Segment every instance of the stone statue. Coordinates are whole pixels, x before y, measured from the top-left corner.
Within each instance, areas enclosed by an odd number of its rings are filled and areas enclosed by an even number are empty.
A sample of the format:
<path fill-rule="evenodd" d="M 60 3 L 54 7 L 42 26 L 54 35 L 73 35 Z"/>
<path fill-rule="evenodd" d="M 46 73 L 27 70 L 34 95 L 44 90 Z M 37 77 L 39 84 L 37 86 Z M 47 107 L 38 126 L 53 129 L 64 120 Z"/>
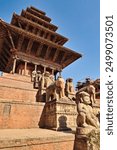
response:
<path fill-rule="evenodd" d="M 72 78 L 68 78 L 66 81 L 65 88 L 65 93 L 67 97 L 71 99 L 75 99 L 75 92 L 76 94 L 73 83 L 73 79 Z"/>
<path fill-rule="evenodd" d="M 53 81 L 54 79 L 53 80 L 52 75 L 49 75 L 51 74 L 47 71 L 43 74 L 42 78 L 42 82 L 41 80 L 42 84 L 41 84 L 42 88 L 46 89 Z"/>
<path fill-rule="evenodd" d="M 89 126 L 92 127 L 99 128 L 99 123 L 98 119 L 94 113 L 93 112 L 93 108 L 92 110 L 91 103 L 90 94 L 86 93 L 88 92 L 82 91 L 81 92 L 77 92 L 76 97 L 77 110 L 78 112 L 77 123 L 78 127 L 85 127 Z"/>
<path fill-rule="evenodd" d="M 35 81 L 36 73 L 37 73 L 35 69 L 34 71 L 32 71 L 31 77 L 31 81 L 34 82 Z"/>
<path fill-rule="evenodd" d="M 56 81 L 57 94 L 58 93 L 59 94 L 59 98 L 61 98 L 65 97 L 65 83 L 64 79 L 60 76 L 59 76 Z"/>
<path fill-rule="evenodd" d="M 65 83 L 63 78 L 59 76 L 57 80 L 49 85 L 46 90 L 46 102 L 50 101 L 51 100 L 55 100 L 53 99 L 59 100 L 64 97 L 65 97 L 65 91 L 64 93 L 65 87 Z"/>
<path fill-rule="evenodd" d="M 51 101 L 56 99 L 57 101 L 58 99 L 58 94 L 56 92 L 56 85 L 54 81 L 53 83 L 48 86 L 46 90 L 46 102 Z"/>
<path fill-rule="evenodd" d="M 83 91 L 87 92 L 90 96 L 91 104 L 93 105 L 95 102 L 95 87 L 93 86 L 91 81 L 87 82 L 87 84 L 84 88 L 83 86 L 82 88 L 78 90 L 78 94 L 79 93 Z"/>
<path fill-rule="evenodd" d="M 34 79 L 34 87 L 38 89 L 39 89 L 39 88 L 41 85 L 40 86 L 41 82 L 40 84 L 42 76 L 41 71 L 37 71 Z"/>

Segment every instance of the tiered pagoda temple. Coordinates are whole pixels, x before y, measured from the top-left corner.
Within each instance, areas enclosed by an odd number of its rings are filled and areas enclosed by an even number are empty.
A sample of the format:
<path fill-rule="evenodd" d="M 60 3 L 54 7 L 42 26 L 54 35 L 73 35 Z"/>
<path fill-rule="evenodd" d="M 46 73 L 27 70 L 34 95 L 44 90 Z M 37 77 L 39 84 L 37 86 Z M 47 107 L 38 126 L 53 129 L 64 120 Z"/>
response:
<path fill-rule="evenodd" d="M 0 129 L 6 129 L 9 138 L 4 139 L 4 135 L 0 140 L 0 149 L 4 149 L 15 150 L 24 149 L 29 150 L 38 149 L 53 150 L 57 148 L 59 150 L 63 149 L 64 150 L 68 150 L 79 149 L 87 146 L 87 138 L 82 134 L 85 128 L 83 126 L 83 130 L 79 130 L 80 128 L 77 127 L 78 117 L 77 106 L 75 100 L 77 101 L 77 95 L 71 78 L 66 79 L 66 83 L 60 74 L 56 79 L 56 74 L 73 62 L 81 57 L 82 55 L 70 49 L 63 46 L 68 40 L 67 38 L 55 32 L 58 27 L 52 24 L 50 18 L 46 16 L 46 13 L 35 8 L 31 6 L 25 10 L 22 10 L 21 15 L 18 15 L 14 13 L 10 24 L 5 22 L 0 18 Z M 52 134 L 49 129 L 63 131 L 68 130 L 72 130 L 76 129 L 76 135 L 68 133 L 61 133 L 59 134 L 55 132 Z M 99 103 L 92 108 L 94 113 L 99 116 Z M 100 81 L 98 80 L 95 82 L 97 91 L 99 89 Z M 2 132 L 1 136 L 5 134 L 3 130 Z M 18 133 L 17 135 L 16 129 L 17 129 Z M 38 128 L 43 128 L 38 130 Z M 79 132 L 81 134 L 79 137 Z M 75 142 L 76 148 L 74 145 Z"/>
<path fill-rule="evenodd" d="M 81 57 L 81 54 L 75 52 L 70 49 L 63 46 L 68 40 L 67 38 L 57 33 L 56 32 L 56 31 L 58 27 L 52 24 L 50 18 L 46 16 L 46 13 L 35 8 L 31 6 L 29 9 L 29 6 L 26 10 L 22 10 L 21 15 L 18 15 L 14 13 L 10 24 L 7 23 L 0 19 L 0 70 L 4 72 L 11 73 L 17 73 L 21 75 L 31 75 L 32 71 L 35 70 L 39 70 L 43 73 L 45 70 L 50 72 L 52 74 L 56 75 L 56 73 L 60 71 L 67 66 L 76 60 Z"/>

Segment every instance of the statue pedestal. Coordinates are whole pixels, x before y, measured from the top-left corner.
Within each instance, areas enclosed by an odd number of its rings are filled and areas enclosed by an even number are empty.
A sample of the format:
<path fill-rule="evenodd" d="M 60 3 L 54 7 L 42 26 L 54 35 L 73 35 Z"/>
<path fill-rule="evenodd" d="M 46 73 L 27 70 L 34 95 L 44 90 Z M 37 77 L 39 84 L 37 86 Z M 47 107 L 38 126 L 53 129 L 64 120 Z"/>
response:
<path fill-rule="evenodd" d="M 49 128 L 50 129 L 62 131 L 63 130 L 71 130 L 72 128 L 76 128 L 76 124 L 77 112 L 76 103 L 73 101 L 71 101 L 67 98 L 63 98 L 58 101 L 54 100 L 54 101 L 47 102 L 45 106 L 45 128 Z"/>
<path fill-rule="evenodd" d="M 75 140 L 74 145 L 74 150 L 99 150 L 99 141 L 100 143 L 99 139 L 100 141 L 99 136 L 99 129 L 94 128 L 87 126 L 89 127 L 81 128 L 83 127 L 78 127 L 76 130 Z"/>

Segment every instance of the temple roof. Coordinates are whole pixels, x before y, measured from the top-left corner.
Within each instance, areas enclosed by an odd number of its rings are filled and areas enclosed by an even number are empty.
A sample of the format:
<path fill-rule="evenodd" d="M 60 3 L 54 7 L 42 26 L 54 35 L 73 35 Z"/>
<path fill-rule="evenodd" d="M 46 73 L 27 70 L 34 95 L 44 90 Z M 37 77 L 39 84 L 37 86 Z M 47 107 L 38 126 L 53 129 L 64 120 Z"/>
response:
<path fill-rule="evenodd" d="M 44 65 L 53 67 L 57 70 L 60 70 L 64 68 L 82 56 L 82 55 L 70 49 L 63 46 L 66 41 L 67 43 L 68 39 L 54 31 L 58 28 L 49 22 L 52 20 L 48 17 L 47 17 L 45 12 L 38 10 L 35 8 L 31 6 L 32 7 L 25 9 L 27 10 L 22 11 L 21 16 L 18 15 L 14 13 L 12 19 L 11 24 L 9 24 L 0 19 L 0 68 L 4 68 L 8 65 L 11 58 L 16 54 L 19 59 L 23 59 L 30 62 L 31 61 L 37 64 L 43 63 Z"/>

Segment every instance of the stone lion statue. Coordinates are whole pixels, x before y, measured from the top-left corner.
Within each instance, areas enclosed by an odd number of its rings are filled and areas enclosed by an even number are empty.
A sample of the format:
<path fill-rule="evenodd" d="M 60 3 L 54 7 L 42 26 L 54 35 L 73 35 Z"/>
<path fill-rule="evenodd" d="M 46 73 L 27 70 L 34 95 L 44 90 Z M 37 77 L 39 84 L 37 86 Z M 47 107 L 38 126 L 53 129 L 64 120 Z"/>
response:
<path fill-rule="evenodd" d="M 43 74 L 42 78 L 42 82 L 41 80 L 42 84 L 43 85 L 41 85 L 43 89 L 44 87 L 46 89 L 53 81 L 53 79 L 49 77 L 51 76 L 49 72 L 47 71 Z"/>
<path fill-rule="evenodd" d="M 86 93 L 88 92 L 82 91 L 81 92 L 77 92 L 76 97 L 77 111 L 78 111 L 77 124 L 78 127 L 84 127 L 91 126 L 97 128 L 99 127 L 99 123 L 98 119 L 93 112 L 93 110 L 91 106 L 90 94 Z"/>
<path fill-rule="evenodd" d="M 67 97 L 71 99 L 75 99 L 75 94 L 76 94 L 73 83 L 73 79 L 71 78 L 67 78 L 69 79 L 66 79 L 65 89 L 65 93 Z"/>

